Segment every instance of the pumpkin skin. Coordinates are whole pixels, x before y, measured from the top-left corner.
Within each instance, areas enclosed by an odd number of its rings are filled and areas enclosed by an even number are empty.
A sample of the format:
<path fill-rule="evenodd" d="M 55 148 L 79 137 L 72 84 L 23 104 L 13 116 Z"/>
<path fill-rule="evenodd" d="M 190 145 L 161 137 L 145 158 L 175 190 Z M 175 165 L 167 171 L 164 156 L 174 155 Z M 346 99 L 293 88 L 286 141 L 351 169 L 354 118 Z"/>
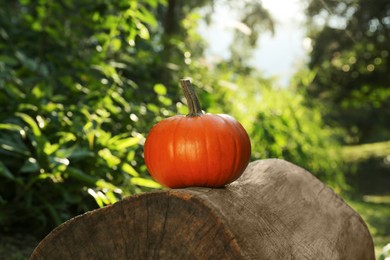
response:
<path fill-rule="evenodd" d="M 144 157 L 146 165 L 152 177 L 159 183 L 164 186 L 172 188 L 181 188 L 193 186 L 206 187 L 221 187 L 237 179 L 243 172 L 248 165 L 251 153 L 251 144 L 247 133 L 240 123 L 230 116 L 222 114 L 215 115 L 211 114 L 198 114 L 194 116 L 174 116 L 163 120 L 154 126 L 147 137 L 144 147 Z"/>

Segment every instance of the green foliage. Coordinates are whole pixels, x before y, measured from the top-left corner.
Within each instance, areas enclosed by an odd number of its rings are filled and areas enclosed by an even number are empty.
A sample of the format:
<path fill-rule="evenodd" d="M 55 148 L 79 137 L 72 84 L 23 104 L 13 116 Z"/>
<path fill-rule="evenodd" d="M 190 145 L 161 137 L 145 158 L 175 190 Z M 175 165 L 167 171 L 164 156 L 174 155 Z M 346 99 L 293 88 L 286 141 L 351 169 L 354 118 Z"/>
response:
<path fill-rule="evenodd" d="M 30 229 L 35 232 L 44 232 L 74 215 L 98 206 L 110 204 L 127 195 L 161 187 L 148 176 L 145 167 L 138 158 L 142 155 L 142 143 L 147 130 L 161 111 L 150 109 L 163 103 L 168 107 L 172 102 L 163 85 L 156 85 L 156 80 L 148 76 L 154 71 L 146 68 L 157 62 L 152 53 L 151 33 L 157 25 L 155 11 L 164 1 L 145 0 L 141 1 L 118 1 L 111 3 L 104 1 L 67 1 L 63 2 L 43 1 L 16 1 L 2 5 L 0 9 L 0 74 L 0 98 L 2 106 L 0 113 L 0 227 Z"/>
<path fill-rule="evenodd" d="M 309 35 L 313 40 L 313 49 L 311 53 L 309 66 L 310 70 L 315 72 L 314 80 L 308 85 L 302 84 L 301 88 L 313 106 L 323 105 L 323 115 L 328 124 L 342 127 L 346 130 L 347 136 L 343 141 L 347 144 L 354 144 L 376 142 L 389 140 L 390 105 L 390 79 L 389 75 L 390 55 L 389 37 L 390 33 L 390 4 L 388 0 L 372 1 L 367 0 L 347 1 L 325 1 L 309 1 L 307 12 L 308 13 Z"/>

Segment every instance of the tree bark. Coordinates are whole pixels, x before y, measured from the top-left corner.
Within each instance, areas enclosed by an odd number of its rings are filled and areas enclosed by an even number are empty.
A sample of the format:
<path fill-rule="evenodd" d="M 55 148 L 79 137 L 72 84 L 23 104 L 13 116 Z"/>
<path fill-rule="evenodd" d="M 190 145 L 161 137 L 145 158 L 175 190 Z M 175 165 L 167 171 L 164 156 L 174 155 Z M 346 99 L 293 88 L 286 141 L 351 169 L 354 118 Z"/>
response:
<path fill-rule="evenodd" d="M 111 206 L 92 211 L 67 221 L 51 232 L 37 247 L 32 254 L 31 259 L 355 259 L 374 259 L 374 248 L 371 235 L 361 217 L 330 189 L 305 170 L 286 161 L 274 159 L 251 162 L 243 175 L 237 180 L 224 188 L 214 189 L 200 187 L 153 192 L 129 197 Z"/>

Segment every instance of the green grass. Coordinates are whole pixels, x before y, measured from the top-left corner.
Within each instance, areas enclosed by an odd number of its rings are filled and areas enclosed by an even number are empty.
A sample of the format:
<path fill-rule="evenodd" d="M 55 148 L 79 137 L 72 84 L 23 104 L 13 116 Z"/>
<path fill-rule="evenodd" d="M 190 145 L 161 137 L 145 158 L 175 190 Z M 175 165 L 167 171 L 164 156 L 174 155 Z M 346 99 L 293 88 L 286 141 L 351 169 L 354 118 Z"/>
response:
<path fill-rule="evenodd" d="M 390 243 L 390 194 L 385 196 L 363 196 L 362 199 L 346 199 L 346 202 L 359 213 L 368 226 L 369 229 L 373 237 L 375 248 L 376 257 L 378 258 L 382 251 L 382 249 L 386 244 Z"/>
<path fill-rule="evenodd" d="M 390 141 L 384 141 L 386 142 L 381 142 L 366 144 L 350 146 L 347 146 L 343 147 L 342 152 L 343 160 L 347 162 L 359 162 L 364 161 L 370 158 L 383 158 L 387 157 L 390 153 Z"/>

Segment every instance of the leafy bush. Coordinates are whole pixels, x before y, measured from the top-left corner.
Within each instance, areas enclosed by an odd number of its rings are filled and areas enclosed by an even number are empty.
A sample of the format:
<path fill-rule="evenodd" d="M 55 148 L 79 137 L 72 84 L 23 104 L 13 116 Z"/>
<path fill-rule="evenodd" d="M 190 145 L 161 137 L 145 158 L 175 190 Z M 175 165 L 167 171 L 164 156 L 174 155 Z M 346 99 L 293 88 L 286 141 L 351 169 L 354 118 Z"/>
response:
<path fill-rule="evenodd" d="M 16 1 L 0 6 L 0 99 L 2 106 L 0 113 L 0 227 L 4 229 L 17 227 L 43 233 L 74 215 L 96 207 L 113 203 L 124 196 L 160 186 L 151 180 L 142 163 L 142 144 L 145 133 L 161 111 L 155 108 L 163 102 L 166 106 L 172 103 L 164 85 L 158 84 L 154 78 L 144 78 L 154 71 L 146 68 L 156 61 L 150 49 L 152 45 L 150 35 L 157 24 L 155 12 L 161 1 L 155 0 L 139 1 L 118 1 L 111 3 L 104 1 L 78 1 Z M 158 65 L 150 67 L 158 70 Z"/>

